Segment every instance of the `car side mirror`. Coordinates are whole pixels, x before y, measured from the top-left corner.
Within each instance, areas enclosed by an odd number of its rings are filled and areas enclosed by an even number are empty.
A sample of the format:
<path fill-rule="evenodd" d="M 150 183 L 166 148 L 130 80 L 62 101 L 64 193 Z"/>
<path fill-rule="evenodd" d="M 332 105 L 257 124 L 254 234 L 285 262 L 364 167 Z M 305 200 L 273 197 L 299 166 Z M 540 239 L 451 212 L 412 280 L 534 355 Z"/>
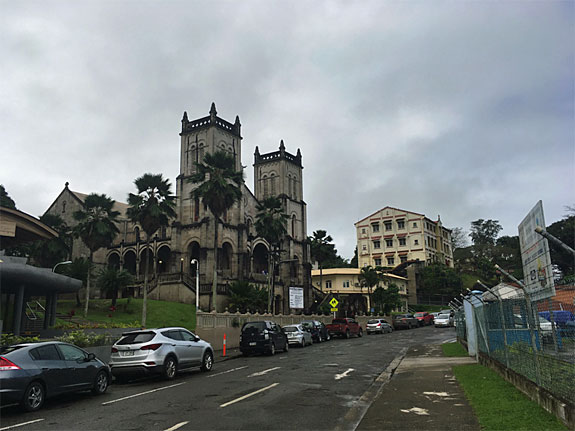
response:
<path fill-rule="evenodd" d="M 85 358 L 85 362 L 90 362 L 95 360 L 96 359 L 96 355 L 93 353 L 88 353 L 87 357 Z"/>

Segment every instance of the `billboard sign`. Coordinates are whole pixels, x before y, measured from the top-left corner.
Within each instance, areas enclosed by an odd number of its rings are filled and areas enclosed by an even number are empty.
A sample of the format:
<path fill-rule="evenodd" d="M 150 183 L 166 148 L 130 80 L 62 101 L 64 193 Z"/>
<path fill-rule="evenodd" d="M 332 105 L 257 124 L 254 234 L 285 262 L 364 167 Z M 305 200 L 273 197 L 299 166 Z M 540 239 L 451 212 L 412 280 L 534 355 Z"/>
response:
<path fill-rule="evenodd" d="M 552 267 L 548 243 L 547 239 L 535 232 L 535 227 L 545 228 L 542 200 L 537 203 L 520 224 L 518 228 L 522 262 L 523 266 L 524 282 L 527 291 L 531 297 L 531 300 L 536 301 L 554 296 L 555 292 Z"/>
<path fill-rule="evenodd" d="M 304 307 L 304 301 L 303 288 L 295 287 L 289 287 L 289 298 L 290 308 L 297 309 L 303 309 Z"/>

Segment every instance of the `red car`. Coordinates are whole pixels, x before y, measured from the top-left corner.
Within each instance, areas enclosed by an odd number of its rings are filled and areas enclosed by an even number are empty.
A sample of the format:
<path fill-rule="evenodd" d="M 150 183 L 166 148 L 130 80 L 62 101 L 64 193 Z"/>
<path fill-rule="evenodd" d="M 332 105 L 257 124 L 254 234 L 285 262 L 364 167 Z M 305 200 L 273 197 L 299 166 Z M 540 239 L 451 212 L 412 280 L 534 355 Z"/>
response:
<path fill-rule="evenodd" d="M 431 314 L 427 312 L 416 312 L 418 313 L 414 313 L 414 317 L 419 321 L 419 325 L 422 326 L 433 325 L 434 323 L 434 316 Z"/>

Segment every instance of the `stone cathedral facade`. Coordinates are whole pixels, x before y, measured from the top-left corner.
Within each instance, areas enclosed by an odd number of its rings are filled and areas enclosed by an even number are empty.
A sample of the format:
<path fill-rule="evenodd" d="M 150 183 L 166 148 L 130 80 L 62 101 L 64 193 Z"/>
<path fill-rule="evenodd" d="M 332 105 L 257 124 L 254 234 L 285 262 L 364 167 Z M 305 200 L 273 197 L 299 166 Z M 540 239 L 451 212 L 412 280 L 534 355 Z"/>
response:
<path fill-rule="evenodd" d="M 261 153 L 256 146 L 254 157 L 254 192 L 242 183 L 242 199 L 223 215 L 218 230 L 218 263 L 214 259 L 214 217 L 201 200 L 192 197 L 192 191 L 199 186 L 188 180 L 196 171 L 196 165 L 206 154 L 222 150 L 234 156 L 236 170 L 241 170 L 242 138 L 239 116 L 231 123 L 217 116 L 216 107 L 213 103 L 208 116 L 190 121 L 185 111 L 181 121 L 180 144 L 180 172 L 175 182 L 177 207 L 177 216 L 168 228 L 157 232 L 150 250 L 146 249 L 144 233 L 126 217 L 127 205 L 118 202 L 115 208 L 121 212 L 120 233 L 110 248 L 98 251 L 96 258 L 100 264 L 125 269 L 135 275 L 138 280 L 142 280 L 146 259 L 150 260 L 150 271 L 155 283 L 149 298 L 185 302 L 195 302 L 194 290 L 196 269 L 193 259 L 199 260 L 200 307 L 207 310 L 211 303 L 213 265 L 218 264 L 218 311 L 223 311 L 227 303 L 228 285 L 235 280 L 245 280 L 264 287 L 268 282 L 268 243 L 257 235 L 254 226 L 256 219 L 258 201 L 269 196 L 279 197 L 288 216 L 287 232 L 281 248 L 280 264 L 276 270 L 275 281 L 274 309 L 289 314 L 289 287 L 300 287 L 304 289 L 304 309 L 310 309 L 312 305 L 310 253 L 307 241 L 307 225 L 306 204 L 303 199 L 303 169 L 300 149 L 294 155 L 286 151 L 285 144 L 281 140 L 278 151 Z M 71 227 L 75 224 L 70 208 L 80 207 L 87 194 L 70 191 L 68 184 L 46 212 L 61 215 Z M 73 246 L 73 257 L 86 256 L 86 249 L 78 238 Z"/>

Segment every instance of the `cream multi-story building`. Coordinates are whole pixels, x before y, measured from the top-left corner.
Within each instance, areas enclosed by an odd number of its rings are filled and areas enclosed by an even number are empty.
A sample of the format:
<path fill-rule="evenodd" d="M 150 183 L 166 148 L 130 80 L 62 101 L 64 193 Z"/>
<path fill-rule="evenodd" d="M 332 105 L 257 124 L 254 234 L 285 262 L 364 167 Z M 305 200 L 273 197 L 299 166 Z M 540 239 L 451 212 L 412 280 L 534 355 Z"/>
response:
<path fill-rule="evenodd" d="M 359 278 L 362 271 L 358 268 L 332 268 L 328 269 L 323 269 L 320 277 L 320 269 L 315 269 L 311 271 L 313 286 L 324 293 L 337 298 L 340 303 L 337 307 L 342 311 L 354 314 L 367 312 L 372 306 L 368 289 L 362 286 Z M 402 302 L 401 310 L 407 310 L 408 302 L 408 282 L 407 278 L 392 274 L 383 274 L 383 276 L 378 286 L 388 288 L 390 284 L 394 284 L 398 287 Z"/>
<path fill-rule="evenodd" d="M 454 267 L 451 240 L 451 230 L 443 227 L 440 218 L 436 221 L 429 219 L 425 215 L 387 206 L 355 223 L 357 237 L 358 265 L 361 268 L 369 265 L 393 268 L 402 263 L 410 261 L 419 261 L 427 263 L 440 262 L 450 267 Z"/>

